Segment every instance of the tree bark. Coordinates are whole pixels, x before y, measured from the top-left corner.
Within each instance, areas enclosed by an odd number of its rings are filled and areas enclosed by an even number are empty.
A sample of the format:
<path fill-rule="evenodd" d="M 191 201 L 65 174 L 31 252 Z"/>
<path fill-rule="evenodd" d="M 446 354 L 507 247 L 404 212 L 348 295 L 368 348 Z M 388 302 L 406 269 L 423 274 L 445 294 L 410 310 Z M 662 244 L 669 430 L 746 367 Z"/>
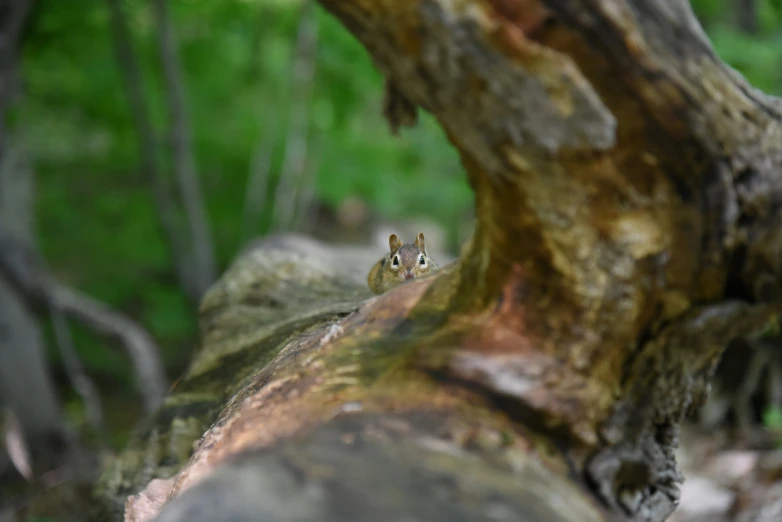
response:
<path fill-rule="evenodd" d="M 186 94 L 173 23 L 169 16 L 167 0 L 155 0 L 153 5 L 158 27 L 162 65 L 165 79 L 167 100 L 170 116 L 170 135 L 173 165 L 186 220 L 189 231 L 191 262 L 194 277 L 192 293 L 200 298 L 216 278 L 214 250 L 208 216 L 204 203 L 194 157 L 190 123 L 186 106 Z"/>
<path fill-rule="evenodd" d="M 322 520 L 397 520 L 400 515 L 423 520 L 665 520 L 677 503 L 681 478 L 675 459 L 679 422 L 705 400 L 714 368 L 728 341 L 758 331 L 780 312 L 782 279 L 782 102 L 760 93 L 718 59 L 685 0 L 410 0 L 320 0 L 366 47 L 407 117 L 395 113 L 393 126 L 412 123 L 415 106 L 433 113 L 460 154 L 476 198 L 476 230 L 459 261 L 430 276 L 369 300 L 363 277 L 372 265 L 349 253 L 335 254 L 273 240 L 243 255 L 206 296 L 201 308 L 203 348 L 158 418 L 104 476 L 103 494 L 115 499 L 139 490 L 152 477 L 162 478 L 128 500 L 125 520 L 147 520 L 164 505 L 161 521 L 207 520 L 192 514 L 212 506 L 252 506 L 255 501 L 240 493 L 247 481 L 260 480 L 272 490 L 296 489 L 298 502 L 280 493 L 264 504 L 269 519 L 307 520 L 308 513 L 324 512 Z M 514 499 L 548 481 L 559 495 L 519 506 Z M 192 457 L 184 442 L 170 446 L 177 418 L 177 437 L 200 441 Z M 386 477 L 373 476 L 370 464 L 390 466 Z M 439 505 L 456 511 L 427 511 L 427 501 Z M 524 471 L 539 465 L 541 476 L 532 479 Z M 347 445 L 367 459 L 343 455 Z M 365 503 L 361 494 L 382 490 Z M 558 501 L 571 510 L 554 514 Z M 144 464 L 166 460 L 165 468 Z"/>

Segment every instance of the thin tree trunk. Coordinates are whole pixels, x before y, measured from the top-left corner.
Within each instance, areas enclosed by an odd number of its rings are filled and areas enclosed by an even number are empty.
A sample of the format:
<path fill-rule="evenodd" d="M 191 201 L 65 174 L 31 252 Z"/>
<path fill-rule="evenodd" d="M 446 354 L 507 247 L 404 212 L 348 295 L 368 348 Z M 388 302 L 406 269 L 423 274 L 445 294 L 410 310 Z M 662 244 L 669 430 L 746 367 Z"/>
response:
<path fill-rule="evenodd" d="M 150 121 L 148 105 L 144 93 L 141 71 L 132 44 L 132 38 L 121 0 L 107 0 L 117 63 L 123 82 L 123 87 L 129 103 L 129 107 L 138 142 L 141 169 L 150 182 L 161 229 L 181 287 L 187 296 L 194 302 L 199 301 L 202 290 L 195 273 L 195 269 L 188 240 L 181 227 L 175 198 L 172 196 L 170 184 L 164 172 L 160 167 L 157 141 Z"/>
<path fill-rule="evenodd" d="M 33 471 L 40 472 L 62 462 L 67 435 L 65 423 L 47 365 L 40 326 L 19 295 L 4 279 L 0 276 L 0 402 L 9 406 L 20 424 L 25 443 L 32 456 Z M 0 0 L 0 222 L 21 241 L 34 245 L 34 218 L 32 201 L 35 188 L 33 172 L 22 147 L 11 138 L 6 126 L 7 111 L 18 94 L 17 66 L 22 29 L 31 7 L 32 2 L 15 0 Z"/>
<path fill-rule="evenodd" d="M 737 25 L 748 34 L 753 34 L 757 33 L 758 27 L 758 23 L 757 0 L 734 0 Z"/>
<path fill-rule="evenodd" d="M 61 413 L 61 407 L 48 368 L 41 329 L 37 320 L 13 286 L 0 273 L 0 401 L 8 405 L 14 413 L 20 424 L 24 440 L 32 456 L 33 469 L 37 473 L 62 463 L 67 436 L 65 421 Z M 21 149 L 6 137 L 4 150 L 0 150 L 0 221 L 19 241 L 29 245 L 34 244 L 32 202 L 34 187 L 32 170 Z"/>
<path fill-rule="evenodd" d="M 274 112 L 267 107 L 262 113 L 265 117 L 260 118 L 261 130 L 260 137 L 252 153 L 245 192 L 245 199 L 242 222 L 242 241 L 249 239 L 253 234 L 257 233 L 268 195 L 271 178 L 272 167 L 276 136 L 277 126 L 273 116 Z"/>
<path fill-rule="evenodd" d="M 297 194 L 301 187 L 307 163 L 310 109 L 317 51 L 317 23 L 314 0 L 305 0 L 301 8 L 298 33 L 292 68 L 290 110 L 288 121 L 284 155 L 278 183 L 275 193 L 274 224 L 276 230 L 289 230 L 296 214 Z"/>
<path fill-rule="evenodd" d="M 274 22 L 273 16 L 276 6 L 273 4 L 259 3 L 257 15 L 258 17 L 255 27 L 255 31 L 251 35 L 249 44 L 250 64 L 248 69 L 249 77 L 253 80 L 259 79 L 262 69 L 261 55 L 267 27 Z"/>
<path fill-rule="evenodd" d="M 191 127 L 186 107 L 186 93 L 173 22 L 170 18 L 167 0 L 154 0 L 153 5 L 158 27 L 162 64 L 166 86 L 167 101 L 170 114 L 170 138 L 172 149 L 172 162 L 183 206 L 189 233 L 195 284 L 199 298 L 214 281 L 216 274 L 213 243 L 208 216 L 204 203 L 194 157 L 191 133 Z"/>
<path fill-rule="evenodd" d="M 6 133 L 5 122 L 8 109 L 18 90 L 17 63 L 22 30 L 32 7 L 32 0 L 0 0 L 0 154 L 2 154 Z"/>
<path fill-rule="evenodd" d="M 322 140 L 313 140 L 309 147 L 310 151 L 297 191 L 298 191 L 295 208 L 296 212 L 294 216 L 294 229 L 303 233 L 310 233 L 315 224 L 314 221 L 315 218 L 313 205 L 316 199 L 317 175 L 319 159 L 319 146 Z"/>

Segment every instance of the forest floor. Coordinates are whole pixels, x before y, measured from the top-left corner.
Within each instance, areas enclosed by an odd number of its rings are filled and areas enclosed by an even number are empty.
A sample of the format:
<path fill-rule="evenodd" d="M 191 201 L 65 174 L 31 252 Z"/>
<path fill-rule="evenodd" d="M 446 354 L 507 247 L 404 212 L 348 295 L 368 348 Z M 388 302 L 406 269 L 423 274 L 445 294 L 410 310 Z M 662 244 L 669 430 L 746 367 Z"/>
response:
<path fill-rule="evenodd" d="M 685 481 L 681 488 L 680 505 L 667 522 L 782 522 L 782 445 L 770 441 L 768 431 L 759 428 L 755 433 L 738 436 L 725 429 L 707 432 L 691 425 L 684 425 L 676 458 L 685 477 Z"/>

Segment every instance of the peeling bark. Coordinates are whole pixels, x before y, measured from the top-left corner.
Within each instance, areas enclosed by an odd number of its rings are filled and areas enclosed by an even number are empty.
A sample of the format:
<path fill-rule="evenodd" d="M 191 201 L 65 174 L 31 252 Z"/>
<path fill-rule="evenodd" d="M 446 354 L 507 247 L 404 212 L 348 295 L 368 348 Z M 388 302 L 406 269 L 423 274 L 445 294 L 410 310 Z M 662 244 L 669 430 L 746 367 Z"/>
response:
<path fill-rule="evenodd" d="M 266 448 L 273 455 L 253 468 L 261 478 L 285 456 L 284 443 L 301 449 L 303 462 L 316 465 L 307 452 L 341 416 L 437 413 L 475 427 L 455 432 L 447 421 L 422 429 L 436 441 L 420 459 L 435 458 L 454 446 L 467 475 L 467 461 L 496 459 L 513 470 L 509 454 L 491 457 L 474 450 L 474 433 L 498 433 L 507 447 L 523 448 L 524 458 L 542 463 L 547 476 L 567 477 L 596 508 L 598 520 L 662 521 L 675 509 L 681 480 L 674 455 L 681 419 L 704 402 L 715 365 L 729 340 L 758 331 L 780 311 L 782 235 L 782 103 L 759 92 L 719 60 L 684 0 L 410 0 L 320 0 L 365 46 L 404 109 L 390 123 L 399 127 L 420 107 L 434 115 L 459 151 L 476 197 L 476 231 L 459 260 L 432 276 L 371 299 L 338 268 L 359 266 L 351 258 L 300 251 L 272 241 L 244 254 L 208 294 L 202 305 L 203 350 L 157 420 L 105 476 L 103 493 L 115 498 L 138 491 L 152 477 L 172 478 L 163 520 L 184 520 L 185 508 L 217 501 L 242 452 Z M 208 427 L 189 461 L 184 439 L 171 449 L 175 422 L 187 424 L 190 442 Z M 353 520 L 380 519 L 396 511 L 382 504 L 360 505 Z M 494 471 L 475 479 L 487 484 L 522 482 L 519 473 Z M 398 498 L 410 506 L 430 494 L 421 487 Z M 350 486 L 355 464 L 346 457 L 345 467 L 333 471 Z M 404 487 L 405 474 L 388 473 L 388 488 Z M 170 463 L 165 469 L 143 464 L 150 455 Z M 335 502 L 339 495 L 324 485 L 326 498 Z M 422 506 L 414 515 L 432 521 Z M 240 368 L 230 383 L 224 373 Z"/>

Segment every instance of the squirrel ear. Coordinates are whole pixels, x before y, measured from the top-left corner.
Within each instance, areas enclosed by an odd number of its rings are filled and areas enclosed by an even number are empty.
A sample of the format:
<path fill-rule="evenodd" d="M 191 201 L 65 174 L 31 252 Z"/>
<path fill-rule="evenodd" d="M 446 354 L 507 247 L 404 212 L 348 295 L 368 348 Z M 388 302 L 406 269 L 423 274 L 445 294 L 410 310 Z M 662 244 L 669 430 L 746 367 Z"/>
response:
<path fill-rule="evenodd" d="M 396 234 L 391 234 L 389 238 L 389 247 L 391 252 L 395 252 L 398 248 L 402 246 L 402 242 L 401 242 Z"/>
<path fill-rule="evenodd" d="M 419 250 L 426 254 L 425 241 L 424 235 L 423 233 L 419 233 L 415 241 L 415 245 L 417 246 Z"/>

